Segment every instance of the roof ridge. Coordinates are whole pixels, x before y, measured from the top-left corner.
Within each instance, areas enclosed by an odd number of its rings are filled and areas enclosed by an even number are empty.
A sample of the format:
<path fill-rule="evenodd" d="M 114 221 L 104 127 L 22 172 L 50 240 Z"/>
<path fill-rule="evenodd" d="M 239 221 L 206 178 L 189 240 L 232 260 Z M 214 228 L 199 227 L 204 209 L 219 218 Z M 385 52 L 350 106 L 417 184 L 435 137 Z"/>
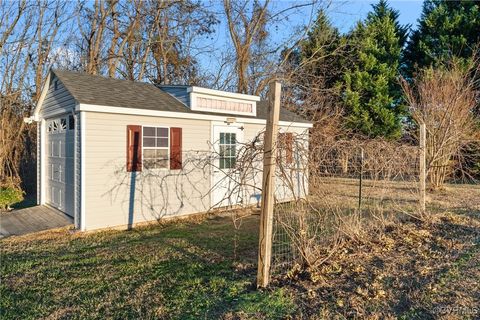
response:
<path fill-rule="evenodd" d="M 56 75 L 58 75 L 58 73 L 65 73 L 83 76 L 87 77 L 91 77 L 99 79 L 101 79 L 109 81 L 116 81 L 127 82 L 137 84 L 141 84 L 155 86 L 156 88 L 156 85 L 152 83 L 148 82 L 134 80 L 115 78 L 110 77 L 100 74 L 91 74 L 84 71 L 71 70 L 59 69 L 53 69 L 53 67 L 50 71 L 54 73 Z"/>

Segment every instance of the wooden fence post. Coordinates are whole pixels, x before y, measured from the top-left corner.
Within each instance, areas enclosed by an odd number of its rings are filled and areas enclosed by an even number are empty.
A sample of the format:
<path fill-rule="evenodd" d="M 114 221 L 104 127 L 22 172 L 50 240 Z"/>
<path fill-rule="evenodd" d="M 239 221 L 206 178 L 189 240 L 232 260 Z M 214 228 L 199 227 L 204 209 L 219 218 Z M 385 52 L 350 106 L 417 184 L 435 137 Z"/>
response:
<path fill-rule="evenodd" d="M 419 196 L 420 208 L 422 215 L 425 214 L 426 208 L 426 125 L 422 122 L 419 129 L 420 131 L 419 138 L 420 149 L 419 162 L 420 160 L 419 167 Z"/>
<path fill-rule="evenodd" d="M 275 178 L 276 154 L 276 144 L 278 132 L 278 125 L 280 109 L 281 83 L 275 81 L 270 84 L 269 90 L 268 113 L 264 142 L 264 158 L 262 184 L 261 213 L 260 219 L 259 242 L 257 281 L 257 287 L 265 287 L 269 284 L 270 278 L 270 269 L 272 254 L 272 243 L 273 221 Z"/>

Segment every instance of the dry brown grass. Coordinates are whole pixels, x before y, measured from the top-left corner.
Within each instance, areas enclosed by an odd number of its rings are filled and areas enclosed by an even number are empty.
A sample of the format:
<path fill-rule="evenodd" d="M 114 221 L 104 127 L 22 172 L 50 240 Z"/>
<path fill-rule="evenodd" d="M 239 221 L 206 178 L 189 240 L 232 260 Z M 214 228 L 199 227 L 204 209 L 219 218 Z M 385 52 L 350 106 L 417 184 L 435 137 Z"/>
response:
<path fill-rule="evenodd" d="M 407 215 L 393 216 L 379 224 L 354 214 L 336 221 L 336 226 L 344 236 L 339 243 L 337 233 L 333 232 L 330 237 L 322 233 L 322 247 L 317 249 L 316 253 L 328 258 L 315 268 L 304 269 L 294 267 L 286 274 L 277 278 L 277 285 L 288 287 L 293 291 L 302 311 L 300 318 L 348 318 L 385 319 L 391 318 L 420 319 L 432 318 L 459 319 L 474 319 L 480 316 L 480 297 L 478 287 L 480 273 L 480 186 L 448 186 L 443 192 L 431 194 L 429 204 L 431 214 L 428 220 L 414 219 Z M 401 196 L 402 192 L 397 190 L 396 194 Z M 342 191 L 349 190 L 348 185 Z"/>

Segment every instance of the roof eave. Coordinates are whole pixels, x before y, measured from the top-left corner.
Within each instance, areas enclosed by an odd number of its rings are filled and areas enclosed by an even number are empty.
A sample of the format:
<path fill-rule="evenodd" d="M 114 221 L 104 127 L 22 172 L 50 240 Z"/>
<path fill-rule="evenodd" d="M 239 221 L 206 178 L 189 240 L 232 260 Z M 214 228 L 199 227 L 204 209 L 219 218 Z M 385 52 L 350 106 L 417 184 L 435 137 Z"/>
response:
<path fill-rule="evenodd" d="M 40 119 L 39 114 L 41 109 L 43 105 L 43 103 L 48 91 L 51 77 L 52 77 L 53 71 L 51 68 L 48 73 L 45 81 L 42 88 L 41 93 L 41 94 L 33 111 L 33 120 L 38 122 Z"/>
<path fill-rule="evenodd" d="M 219 121 L 225 121 L 232 115 L 210 115 L 198 113 L 190 113 L 155 110 L 151 110 L 136 108 L 130 108 L 110 106 L 105 106 L 80 103 L 76 107 L 76 111 L 81 112 L 96 112 L 118 114 L 152 116 L 172 118 L 202 120 Z M 279 121 L 279 125 L 289 127 L 311 128 L 313 125 L 308 123 L 285 121 Z M 265 119 L 239 117 L 236 117 L 237 122 L 257 124 L 267 124 Z"/>

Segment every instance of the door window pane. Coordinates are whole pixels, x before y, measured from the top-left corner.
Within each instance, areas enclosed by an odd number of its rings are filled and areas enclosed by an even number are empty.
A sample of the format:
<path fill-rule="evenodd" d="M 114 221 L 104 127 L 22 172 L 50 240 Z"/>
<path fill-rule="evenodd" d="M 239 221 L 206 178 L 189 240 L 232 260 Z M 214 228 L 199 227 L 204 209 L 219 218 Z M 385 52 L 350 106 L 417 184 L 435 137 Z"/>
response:
<path fill-rule="evenodd" d="M 219 169 L 230 169 L 234 167 L 236 162 L 236 133 L 230 133 L 220 133 L 219 146 Z"/>

